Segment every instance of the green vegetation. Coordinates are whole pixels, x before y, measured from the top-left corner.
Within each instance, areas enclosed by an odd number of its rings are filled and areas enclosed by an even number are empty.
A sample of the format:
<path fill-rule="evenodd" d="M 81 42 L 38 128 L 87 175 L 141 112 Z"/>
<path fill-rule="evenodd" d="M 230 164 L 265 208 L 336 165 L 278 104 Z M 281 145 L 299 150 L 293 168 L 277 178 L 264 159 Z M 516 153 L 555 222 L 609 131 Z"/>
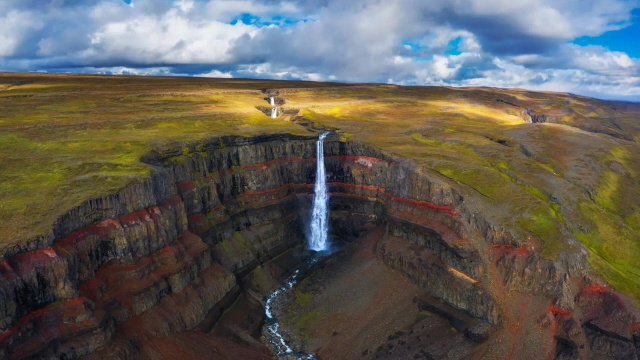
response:
<path fill-rule="evenodd" d="M 150 150 L 181 149 L 185 157 L 202 150 L 196 142 L 221 135 L 248 135 L 285 132 L 309 135 L 309 129 L 298 124 L 310 123 L 313 128 L 335 129 L 343 141 L 362 141 L 413 160 L 458 183 L 508 228 L 514 229 L 524 243 L 530 236 L 539 240 L 544 257 L 555 258 L 563 251 L 577 251 L 567 240 L 573 234 L 588 249 L 592 266 L 613 286 L 638 298 L 640 287 L 640 207 L 640 161 L 633 155 L 640 153 L 640 105 L 610 102 L 559 93 L 539 93 L 513 89 L 411 87 L 220 79 L 109 77 L 68 75 L 2 74 L 0 80 L 0 215 L 4 221 L 0 229 L 0 250 L 47 233 L 56 217 L 84 201 L 111 193 L 150 174 L 151 168 L 138 160 Z M 267 105 L 263 89 L 280 89 L 288 107 L 301 109 L 299 114 L 272 119 L 255 108 Z M 525 122 L 527 108 L 545 114 L 553 124 L 529 124 Z"/>
<path fill-rule="evenodd" d="M 312 324 L 320 320 L 321 319 L 320 310 L 319 308 L 315 308 L 314 310 L 307 312 L 304 316 L 300 318 L 296 325 L 298 329 L 307 329 L 312 328 Z"/>
<path fill-rule="evenodd" d="M 364 141 L 378 147 L 413 159 L 449 178 L 474 190 L 487 200 L 487 207 L 498 208 L 506 227 L 519 228 L 539 239 L 543 245 L 542 255 L 555 260 L 561 251 L 577 251 L 566 240 L 571 232 L 590 250 L 590 260 L 597 271 L 614 286 L 639 299 L 638 232 L 640 221 L 638 184 L 636 174 L 640 172 L 640 164 L 628 154 L 640 153 L 639 145 L 619 140 L 625 136 L 640 139 L 640 124 L 633 120 L 640 111 L 640 106 L 613 103 L 562 94 L 536 93 L 520 90 L 479 89 L 406 88 L 380 85 L 374 89 L 362 86 L 360 90 L 371 97 L 359 98 L 352 93 L 338 91 L 343 97 L 291 93 L 286 97 L 298 107 L 314 109 L 303 114 L 317 124 L 337 128 L 353 135 L 349 139 Z M 560 124 L 528 124 L 524 122 L 524 108 L 533 108 Z M 583 203 L 605 212 L 607 216 L 585 214 Z M 614 131 L 602 120 L 604 116 L 616 119 L 616 123 L 623 131 Z M 579 229 L 586 223 L 600 224 L 586 234 Z M 521 107 L 510 105 L 495 100 L 501 99 Z M 592 154 L 606 154 L 599 157 Z"/>
<path fill-rule="evenodd" d="M 590 255 L 589 260 L 592 266 L 605 277 L 608 282 L 621 291 L 632 294 L 640 300 L 640 267 L 638 261 L 640 254 L 640 212 L 637 208 L 640 195 L 640 190 L 637 185 L 638 163 L 634 162 L 630 154 L 630 150 L 622 146 L 616 146 L 609 149 L 608 154 L 599 158 L 599 163 L 603 169 L 595 193 L 593 202 L 587 201 L 579 203 L 579 212 L 593 225 L 590 231 L 574 231 L 575 236 L 583 243 L 588 250 Z"/>
<path fill-rule="evenodd" d="M 297 305 L 303 307 L 312 297 L 313 299 L 313 294 L 306 292 L 299 291 L 295 293 L 295 301 Z"/>
<path fill-rule="evenodd" d="M 576 237 L 585 245 L 589 252 L 589 261 L 594 268 L 605 277 L 607 281 L 620 291 L 633 295 L 636 299 L 640 299 L 640 268 L 637 263 L 640 256 L 640 232 L 632 227 L 624 226 L 618 217 L 592 203 L 586 202 L 580 204 L 580 211 L 597 226 L 592 232 L 575 232 Z"/>
<path fill-rule="evenodd" d="M 264 82 L 245 82 L 247 87 L 254 89 L 243 94 L 229 93 L 229 88 L 242 87 L 241 82 L 225 85 L 201 79 L 146 78 L 83 76 L 50 75 L 20 75 L 0 74 L 0 83 L 20 83 L 0 91 L 0 194 L 0 216 L 4 222 L 0 229 L 0 250 L 17 243 L 47 234 L 57 216 L 87 200 L 115 192 L 126 185 L 150 174 L 150 167 L 140 162 L 140 157 L 152 149 L 163 149 L 178 142 L 184 144 L 225 134 L 246 136 L 262 133 L 290 132 L 300 134 L 308 134 L 307 130 L 295 124 L 265 116 L 254 109 L 262 100 L 258 88 L 269 86 Z M 189 150 L 185 147 L 184 155 L 189 155 Z"/>

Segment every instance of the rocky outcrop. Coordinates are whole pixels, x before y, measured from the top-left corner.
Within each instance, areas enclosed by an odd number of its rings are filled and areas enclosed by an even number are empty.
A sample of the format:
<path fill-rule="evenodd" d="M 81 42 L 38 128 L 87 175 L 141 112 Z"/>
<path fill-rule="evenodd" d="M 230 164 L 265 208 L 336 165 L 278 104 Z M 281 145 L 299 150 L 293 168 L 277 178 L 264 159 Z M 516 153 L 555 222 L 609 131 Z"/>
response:
<path fill-rule="evenodd" d="M 477 280 L 445 264 L 438 258 L 437 254 L 426 247 L 412 242 L 408 243 L 404 239 L 396 237 L 388 237 L 380 243 L 377 250 L 380 257 L 391 267 L 404 273 L 416 283 L 425 288 L 432 294 L 459 308 L 464 310 L 477 317 L 495 324 L 501 323 L 498 308 L 490 295 L 483 291 L 482 287 Z"/>
<path fill-rule="evenodd" d="M 543 123 L 547 122 L 547 117 L 545 114 L 539 113 L 536 110 L 532 109 L 527 109 L 526 112 L 527 115 L 530 123 Z"/>

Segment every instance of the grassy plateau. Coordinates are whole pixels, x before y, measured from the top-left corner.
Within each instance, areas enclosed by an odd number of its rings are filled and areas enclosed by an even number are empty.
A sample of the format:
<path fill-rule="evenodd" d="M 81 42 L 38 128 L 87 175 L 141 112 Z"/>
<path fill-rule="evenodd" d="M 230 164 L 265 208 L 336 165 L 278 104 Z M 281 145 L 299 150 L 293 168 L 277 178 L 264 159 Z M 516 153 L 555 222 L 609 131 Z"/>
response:
<path fill-rule="evenodd" d="M 543 256 L 554 260 L 564 251 L 581 251 L 581 242 L 594 269 L 618 290 L 640 299 L 640 104 L 605 101 L 561 93 L 533 92 L 515 89 L 424 87 L 405 87 L 375 84 L 348 84 L 220 79 L 30 74 L 0 73 L 0 250 L 47 233 L 56 218 L 85 200 L 113 193 L 130 182 L 149 175 L 151 168 L 138 159 L 145 153 L 226 134 L 247 136 L 268 133 L 310 134 L 309 126 L 336 129 L 344 141 L 358 140 L 411 159 L 462 185 L 483 204 L 486 212 L 509 228 L 517 228 L 529 237 Z M 257 108 L 267 106 L 264 90 L 276 92 L 285 100 L 286 115 L 272 119 Z M 529 123 L 530 114 L 544 114 L 546 123 Z"/>

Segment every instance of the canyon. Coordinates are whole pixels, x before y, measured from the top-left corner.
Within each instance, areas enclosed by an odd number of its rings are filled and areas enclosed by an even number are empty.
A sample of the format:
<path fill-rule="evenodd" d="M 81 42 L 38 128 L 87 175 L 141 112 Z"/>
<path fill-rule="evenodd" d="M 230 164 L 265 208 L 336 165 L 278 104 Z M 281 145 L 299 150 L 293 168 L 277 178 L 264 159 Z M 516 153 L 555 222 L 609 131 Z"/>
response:
<path fill-rule="evenodd" d="M 110 197 L 90 200 L 61 218 L 55 232 L 64 235 L 44 247 L 10 254 L 1 264 L 1 354 L 6 359 L 63 358 L 171 358 L 167 354 L 184 351 L 175 336 L 188 337 L 199 331 L 200 341 L 233 352 L 233 358 L 268 358 L 268 351 L 258 338 L 264 317 L 261 313 L 265 296 L 296 269 L 305 257 L 305 238 L 316 171 L 315 138 L 280 134 L 252 137 L 221 137 L 199 145 L 187 157 L 179 150 L 145 157 L 154 168 L 153 176 Z M 555 354 L 557 358 L 572 358 L 587 351 L 614 358 L 638 357 L 640 337 L 636 309 L 611 289 L 591 282 L 578 269 L 586 266 L 584 258 L 576 257 L 555 261 L 545 260 L 510 235 L 509 231 L 490 223 L 466 201 L 463 189 L 414 164 L 363 143 L 336 141 L 335 137 L 325 143 L 331 238 L 349 247 L 369 232 L 378 232 L 369 248 L 377 261 L 405 276 L 417 288 L 426 290 L 413 305 L 457 326 L 467 347 L 484 346 L 497 354 L 506 351 L 517 358 Z M 173 338 L 174 350 L 157 350 L 154 344 Z M 507 301 L 506 293 L 517 288 L 519 302 Z M 379 350 L 375 358 L 395 358 Z M 211 332 L 202 331 L 203 321 L 209 324 Z M 403 332 L 394 339 L 411 336 Z"/>

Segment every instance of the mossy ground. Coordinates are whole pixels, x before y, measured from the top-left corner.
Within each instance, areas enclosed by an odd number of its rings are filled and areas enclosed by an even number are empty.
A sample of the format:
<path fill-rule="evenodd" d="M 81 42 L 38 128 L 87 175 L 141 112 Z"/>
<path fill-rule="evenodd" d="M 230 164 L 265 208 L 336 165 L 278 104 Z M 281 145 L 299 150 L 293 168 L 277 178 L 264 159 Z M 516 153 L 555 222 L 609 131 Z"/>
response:
<path fill-rule="evenodd" d="M 375 88 L 363 86 L 359 89 L 370 96 L 362 96 L 352 89 L 341 98 L 324 95 L 321 89 L 313 93 L 289 94 L 288 100 L 291 105 L 307 109 L 303 114 L 315 123 L 338 129 L 349 138 L 368 142 L 378 147 L 413 159 L 459 183 L 467 185 L 487 200 L 487 206 L 498 208 L 506 227 L 519 227 L 542 242 L 542 256 L 554 259 L 563 251 L 578 251 L 568 239 L 575 236 L 589 250 L 591 265 L 613 286 L 640 300 L 640 284 L 640 222 L 638 177 L 640 162 L 629 154 L 638 154 L 640 106 L 635 104 L 608 102 L 565 94 L 529 92 L 522 90 L 426 88 L 381 86 Z M 526 121 L 525 108 L 531 108 L 548 116 L 550 124 L 531 124 Z M 628 140 L 619 139 L 622 132 Z M 613 121 L 617 130 L 611 130 Z"/>
<path fill-rule="evenodd" d="M 486 211 L 498 216 L 506 227 L 522 229 L 522 234 L 535 237 L 542 246 L 541 254 L 555 259 L 561 251 L 576 251 L 566 240 L 575 236 L 589 250 L 591 263 L 612 285 L 637 297 L 640 292 L 640 191 L 639 180 L 640 105 L 605 101 L 565 94 L 482 88 L 404 87 L 388 85 L 354 85 L 277 81 L 24 74 L 0 74 L 0 216 L 4 220 L 0 230 L 1 248 L 47 233 L 56 217 L 85 200 L 105 195 L 149 174 L 151 169 L 138 159 L 152 148 L 159 150 L 225 134 L 246 135 L 283 132 L 308 134 L 308 130 L 295 122 L 296 115 L 271 119 L 255 107 L 267 105 L 263 89 L 279 89 L 287 107 L 301 109 L 299 115 L 316 126 L 338 130 L 342 141 L 357 140 L 412 159 L 467 187 L 488 205 Z M 527 124 L 525 108 L 544 113 L 553 124 Z"/>
<path fill-rule="evenodd" d="M 117 191 L 128 183 L 149 175 L 151 168 L 139 161 L 140 157 L 151 150 L 223 135 L 248 135 L 287 132 L 309 134 L 306 130 L 298 125 L 267 117 L 255 110 L 255 106 L 263 104 L 261 89 L 278 84 L 274 82 L 238 81 L 226 84 L 198 79 L 113 77 L 53 75 L 29 75 L 1 74 L 0 82 L 10 85 L 0 92 L 0 218 L 4 219 L 0 230 L 1 248 L 47 233 L 55 219 L 63 213 L 84 201 Z"/>

